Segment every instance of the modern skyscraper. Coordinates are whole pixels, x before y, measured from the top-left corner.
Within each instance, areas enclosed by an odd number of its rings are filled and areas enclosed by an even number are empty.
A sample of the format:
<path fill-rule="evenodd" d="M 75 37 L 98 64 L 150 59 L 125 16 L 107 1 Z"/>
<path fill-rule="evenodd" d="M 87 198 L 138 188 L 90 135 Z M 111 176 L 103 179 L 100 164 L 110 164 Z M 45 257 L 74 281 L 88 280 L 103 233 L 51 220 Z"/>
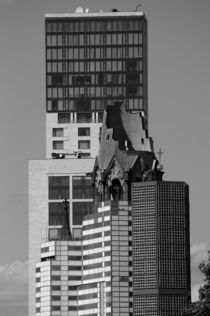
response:
<path fill-rule="evenodd" d="M 133 267 L 133 299 L 134 315 L 159 315 L 163 316 L 180 315 L 180 313 L 187 305 L 189 301 L 190 291 L 190 251 L 189 228 L 189 205 L 188 186 L 183 182 L 154 181 L 152 182 L 142 182 L 133 184 L 132 195 L 132 215 Z"/>
<path fill-rule="evenodd" d="M 188 186 L 183 182 L 162 182 L 162 167 L 155 156 L 152 141 L 148 132 L 147 72 L 147 21 L 143 12 L 104 12 L 92 13 L 79 7 L 75 13 L 57 14 L 47 14 L 45 18 L 46 26 L 46 133 L 47 147 L 45 160 L 31 161 L 29 167 L 29 257 L 30 261 L 29 276 L 29 316 L 67 316 L 71 315 L 136 316 L 178 316 L 190 299 L 189 213 Z"/>
<path fill-rule="evenodd" d="M 52 153 L 71 153 L 75 151 L 82 151 L 82 155 L 96 156 L 98 152 L 99 141 L 98 132 L 101 125 L 103 112 L 107 105 L 113 105 L 118 102 L 123 102 L 129 111 L 141 111 L 144 115 L 147 124 L 147 24 L 145 16 L 142 12 L 113 12 L 107 13 L 89 13 L 57 14 L 46 14 L 46 90 L 47 132 L 47 158 L 50 158 Z"/>

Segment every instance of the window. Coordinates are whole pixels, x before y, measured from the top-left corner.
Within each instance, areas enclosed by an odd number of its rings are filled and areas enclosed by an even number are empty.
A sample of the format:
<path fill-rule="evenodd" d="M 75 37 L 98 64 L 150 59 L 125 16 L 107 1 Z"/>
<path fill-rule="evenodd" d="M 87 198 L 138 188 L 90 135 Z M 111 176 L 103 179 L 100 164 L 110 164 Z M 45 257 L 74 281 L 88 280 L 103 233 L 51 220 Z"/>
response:
<path fill-rule="evenodd" d="M 82 225 L 82 221 L 84 216 L 88 215 L 93 213 L 93 203 L 91 202 L 73 202 L 73 225 Z"/>
<path fill-rule="evenodd" d="M 49 198 L 50 200 L 55 199 L 69 199 L 69 177 L 67 176 L 49 176 L 48 184 L 49 186 Z"/>
<path fill-rule="evenodd" d="M 90 157 L 90 153 L 83 153 L 85 152 L 81 153 L 81 158 L 85 158 Z"/>
<path fill-rule="evenodd" d="M 51 286 L 51 290 L 54 291 L 60 291 L 61 287 L 57 285 L 53 285 L 55 286 Z"/>
<path fill-rule="evenodd" d="M 63 128 L 53 128 L 52 133 L 53 131 L 53 137 L 63 137 L 64 136 L 63 133 Z"/>
<path fill-rule="evenodd" d="M 86 112 L 88 113 L 77 113 L 77 123 L 91 123 L 92 121 L 92 113 Z"/>
<path fill-rule="evenodd" d="M 63 74 L 61 74 L 55 73 L 57 74 L 52 74 L 52 86 L 62 86 L 63 84 Z"/>
<path fill-rule="evenodd" d="M 58 109 L 58 100 L 54 100 L 56 99 L 52 100 L 52 111 L 57 111 Z"/>
<path fill-rule="evenodd" d="M 58 113 L 58 123 L 70 123 L 70 113 Z"/>
<path fill-rule="evenodd" d="M 64 149 L 64 142 L 62 141 L 53 141 L 53 149 L 56 150 Z"/>
<path fill-rule="evenodd" d="M 91 76 L 72 76 L 72 84 L 75 85 L 79 86 L 83 86 L 91 84 Z"/>
<path fill-rule="evenodd" d="M 52 307 L 52 311 L 60 311 L 61 309 L 61 307 L 59 306 L 52 306 L 51 309 Z"/>
<path fill-rule="evenodd" d="M 49 225 L 53 225 L 51 226 L 58 225 L 63 225 L 63 221 L 66 219 L 66 215 L 64 213 L 64 203 L 62 202 L 49 202 Z"/>
<path fill-rule="evenodd" d="M 90 136 L 90 128 L 88 127 L 84 128 L 78 128 L 78 136 Z"/>
<path fill-rule="evenodd" d="M 99 112 L 98 115 L 98 122 L 102 122 L 103 120 L 103 112 Z"/>
<path fill-rule="evenodd" d="M 41 249 L 41 253 L 44 253 L 49 252 L 49 247 L 42 247 Z"/>
<path fill-rule="evenodd" d="M 93 197 L 93 190 L 91 186 L 91 177 L 79 176 L 77 177 L 73 177 L 73 199 L 92 199 Z"/>
<path fill-rule="evenodd" d="M 78 149 L 90 149 L 90 140 L 79 140 L 78 143 Z"/>
<path fill-rule="evenodd" d="M 61 269 L 60 265 L 52 265 L 51 268 L 52 271 L 60 271 Z"/>

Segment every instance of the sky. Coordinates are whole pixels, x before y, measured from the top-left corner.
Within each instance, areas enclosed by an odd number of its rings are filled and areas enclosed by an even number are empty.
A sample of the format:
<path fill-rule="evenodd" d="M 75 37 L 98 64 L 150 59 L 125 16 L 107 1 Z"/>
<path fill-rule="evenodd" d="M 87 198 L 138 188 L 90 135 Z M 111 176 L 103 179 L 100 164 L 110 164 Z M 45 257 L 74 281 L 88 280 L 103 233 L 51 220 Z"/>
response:
<path fill-rule="evenodd" d="M 28 159 L 45 158 L 45 88 L 44 13 L 74 12 L 79 5 L 92 11 L 109 11 L 113 8 L 123 11 L 134 11 L 140 1 L 114 0 L 80 0 L 0 0 L 0 146 L 1 150 L 0 167 L 0 251 L 0 314 L 6 316 L 27 316 L 28 209 Z M 149 116 L 149 133 L 153 138 L 156 153 L 160 147 L 164 153 L 162 157 L 165 172 L 164 179 L 186 181 L 190 187 L 190 211 L 193 297 L 196 298 L 197 289 L 202 282 L 202 277 L 197 268 L 200 261 L 205 258 L 210 247 L 210 228 L 209 188 L 210 170 L 209 164 L 210 148 L 210 126 L 209 122 L 210 116 L 209 96 L 210 84 L 210 22 L 209 18 L 210 8 L 210 0 L 142 0 L 142 8 L 147 15 L 148 24 Z"/>

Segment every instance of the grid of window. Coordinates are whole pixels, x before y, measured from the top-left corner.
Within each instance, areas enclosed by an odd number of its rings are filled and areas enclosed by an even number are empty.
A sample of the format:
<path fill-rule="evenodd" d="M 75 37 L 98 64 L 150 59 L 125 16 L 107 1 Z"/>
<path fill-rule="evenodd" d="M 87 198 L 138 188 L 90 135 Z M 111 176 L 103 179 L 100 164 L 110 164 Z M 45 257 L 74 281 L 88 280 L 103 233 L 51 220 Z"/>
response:
<path fill-rule="evenodd" d="M 158 188 L 159 210 L 159 228 L 160 232 L 159 259 L 160 272 L 159 279 L 160 286 L 166 288 L 187 288 L 187 281 L 188 277 L 187 268 L 188 263 L 187 256 L 188 253 L 187 248 L 186 232 L 187 226 L 187 212 L 186 199 L 185 186 L 183 183 L 179 184 L 167 184 L 162 183 Z"/>
<path fill-rule="evenodd" d="M 74 176 L 72 180 L 73 190 L 73 199 L 92 199 L 93 197 L 93 189 L 91 183 L 91 177 L 83 176 Z"/>
<path fill-rule="evenodd" d="M 133 246 L 133 278 L 134 288 L 150 288 L 148 287 L 167 289 L 176 289 L 182 291 L 189 288 L 189 268 L 189 238 L 188 231 L 189 227 L 188 216 L 187 187 L 184 183 L 163 182 L 161 183 L 145 184 L 139 183 L 134 184 L 132 190 L 133 216 L 133 238 L 132 242 Z M 161 315 L 167 316 L 178 315 L 188 299 L 187 294 L 182 296 L 177 294 L 161 298 L 160 309 Z M 157 311 L 153 314 L 151 310 L 148 314 L 142 296 L 139 304 L 140 312 L 135 315 L 155 315 Z M 134 300 L 134 310 L 136 310 L 135 299 Z M 150 303 L 148 303 L 148 311 L 150 307 Z M 148 294 L 147 299 L 151 299 Z"/>
<path fill-rule="evenodd" d="M 157 253 L 156 226 L 156 190 L 154 185 L 138 186 L 138 184 L 135 186 L 133 186 L 132 194 L 133 196 L 132 200 L 133 206 L 132 236 L 133 256 L 133 280 L 134 288 L 153 288 L 157 286 Z"/>
<path fill-rule="evenodd" d="M 63 199 L 61 200 L 69 199 L 69 177 L 67 176 L 49 176 L 48 180 L 49 182 L 49 199 L 52 200 Z"/>
<path fill-rule="evenodd" d="M 82 221 L 84 217 L 85 216 L 93 213 L 93 202 L 74 202 L 72 203 L 73 211 L 73 225 L 82 225 Z"/>
<path fill-rule="evenodd" d="M 160 296 L 160 311 L 161 315 L 165 316 L 169 316 L 180 315 L 183 310 L 185 310 L 188 304 L 188 299 L 186 296 L 174 295 L 167 295 L 165 296 Z"/>
<path fill-rule="evenodd" d="M 149 295 L 145 296 L 141 295 L 143 296 L 134 296 L 134 304 L 133 302 L 134 310 L 134 316 L 157 316 L 158 302 L 157 296 L 155 296 Z"/>
<path fill-rule="evenodd" d="M 79 111 L 83 110 L 100 111 L 104 109 L 105 104 L 114 105 L 115 101 L 123 100 L 126 105 L 129 109 L 142 109 L 145 102 L 146 104 L 146 86 L 147 82 L 146 77 L 146 22 L 144 17 L 116 18 L 109 19 L 91 19 L 91 21 L 80 19 L 76 21 L 72 19 L 60 20 L 52 20 L 48 18 L 46 21 L 46 47 L 47 69 L 47 111 Z"/>
<path fill-rule="evenodd" d="M 49 225 L 63 225 L 63 216 L 65 216 L 64 211 L 64 203 L 62 202 L 49 202 Z"/>

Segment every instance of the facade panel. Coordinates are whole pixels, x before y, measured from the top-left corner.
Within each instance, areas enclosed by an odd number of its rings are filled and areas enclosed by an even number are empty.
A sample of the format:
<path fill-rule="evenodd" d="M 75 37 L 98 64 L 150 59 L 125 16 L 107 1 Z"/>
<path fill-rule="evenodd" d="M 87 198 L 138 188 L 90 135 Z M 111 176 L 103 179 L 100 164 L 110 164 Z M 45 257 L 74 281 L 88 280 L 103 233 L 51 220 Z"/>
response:
<path fill-rule="evenodd" d="M 190 255 L 189 251 L 190 247 L 189 238 L 189 205 L 188 186 L 182 182 L 164 182 L 134 183 L 132 188 L 133 232 L 133 278 L 134 300 L 134 315 L 169 315 L 177 316 L 188 305 L 190 298 Z M 154 304 L 150 303 L 154 301 Z"/>

